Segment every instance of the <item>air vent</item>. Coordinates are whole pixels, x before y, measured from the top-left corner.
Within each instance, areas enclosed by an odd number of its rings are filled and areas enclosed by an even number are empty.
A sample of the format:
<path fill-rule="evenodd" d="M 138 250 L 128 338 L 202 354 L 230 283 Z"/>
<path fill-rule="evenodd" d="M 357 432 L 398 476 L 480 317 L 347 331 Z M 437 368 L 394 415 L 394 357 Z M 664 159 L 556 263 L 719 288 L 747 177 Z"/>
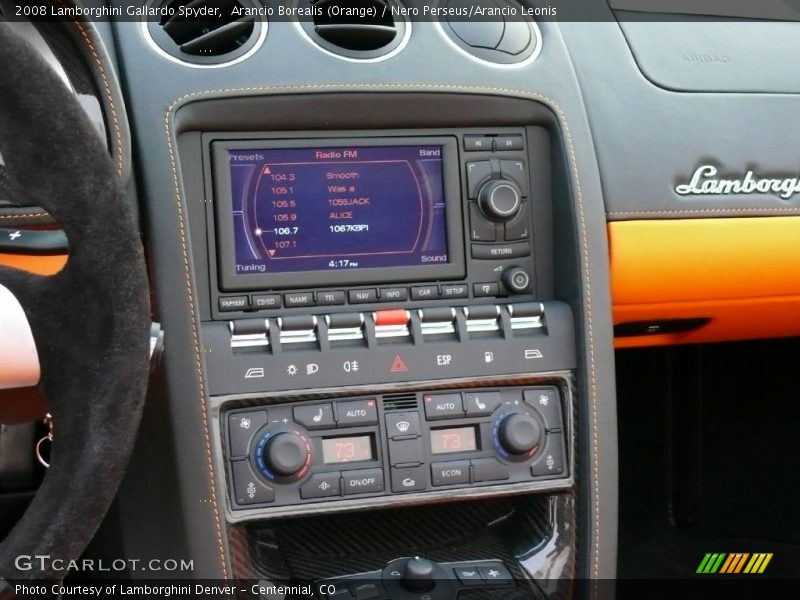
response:
<path fill-rule="evenodd" d="M 411 25 L 396 11 L 400 6 L 395 0 L 303 0 L 313 14 L 312 18 L 301 21 L 302 28 L 315 43 L 328 52 L 348 59 L 373 60 L 384 58 L 398 51 L 407 40 Z"/>
<path fill-rule="evenodd" d="M 199 66 L 219 66 L 240 60 L 252 53 L 266 33 L 266 22 L 259 16 L 264 7 L 256 0 L 166 0 L 154 4 L 163 14 L 159 21 L 147 22 L 148 31 L 158 47 L 170 58 Z"/>
<path fill-rule="evenodd" d="M 415 410 L 418 408 L 418 404 L 416 394 L 412 393 L 398 393 L 398 394 L 383 395 L 383 403 L 384 411 L 392 411 Z"/>

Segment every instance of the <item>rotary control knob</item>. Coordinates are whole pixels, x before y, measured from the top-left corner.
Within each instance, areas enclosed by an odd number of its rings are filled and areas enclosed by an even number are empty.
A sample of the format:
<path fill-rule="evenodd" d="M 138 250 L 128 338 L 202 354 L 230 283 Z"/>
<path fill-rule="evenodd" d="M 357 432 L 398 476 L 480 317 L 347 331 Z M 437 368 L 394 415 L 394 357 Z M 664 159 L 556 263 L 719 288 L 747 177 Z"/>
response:
<path fill-rule="evenodd" d="M 267 443 L 262 454 L 265 464 L 269 470 L 279 476 L 287 477 L 295 475 L 301 470 L 308 460 L 308 448 L 303 438 L 294 433 L 283 432 L 277 434 Z"/>
<path fill-rule="evenodd" d="M 487 218 L 496 221 L 507 221 L 513 218 L 519 210 L 521 205 L 521 193 L 517 185 L 511 181 L 506 179 L 494 179 L 485 183 L 479 191 L 478 200 L 478 204 L 481 210 Z"/>
<path fill-rule="evenodd" d="M 523 293 L 529 290 L 531 282 L 530 274 L 523 268 L 516 266 L 512 266 L 504 270 L 502 274 L 502 280 L 507 290 L 512 293 L 518 294 Z"/>
<path fill-rule="evenodd" d="M 434 577 L 435 567 L 434 563 L 429 560 L 418 557 L 414 557 L 405 564 L 400 582 L 401 586 L 407 590 L 413 592 L 424 592 L 434 588 Z"/>
<path fill-rule="evenodd" d="M 538 421 L 529 415 L 522 413 L 515 413 L 504 418 L 500 424 L 499 429 L 499 443 L 508 453 L 516 455 L 521 455 L 529 453 L 540 444 L 543 436 L 542 427 Z"/>

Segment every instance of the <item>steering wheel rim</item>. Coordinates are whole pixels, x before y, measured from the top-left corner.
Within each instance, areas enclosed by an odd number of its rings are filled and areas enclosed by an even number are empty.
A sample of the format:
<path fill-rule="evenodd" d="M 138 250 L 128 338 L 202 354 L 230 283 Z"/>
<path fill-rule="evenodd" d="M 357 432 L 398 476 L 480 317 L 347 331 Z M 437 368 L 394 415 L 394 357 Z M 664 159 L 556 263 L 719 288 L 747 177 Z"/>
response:
<path fill-rule="evenodd" d="M 144 255 L 133 213 L 125 202 L 108 151 L 71 93 L 9 23 L 0 23 L 0 149 L 11 180 L 60 222 L 70 242 L 70 257 L 64 269 L 56 275 L 44 277 L 0 267 L 0 281 L 19 299 L 31 326 L 42 366 L 41 385 L 55 424 L 50 468 L 23 518 L 0 544 L 0 577 L 8 579 L 43 579 L 63 577 L 65 573 L 53 567 L 78 558 L 98 528 L 117 491 L 132 450 L 146 394 L 149 358 L 149 297 Z M 30 569 L 16 557 L 46 555 L 51 559 Z"/>

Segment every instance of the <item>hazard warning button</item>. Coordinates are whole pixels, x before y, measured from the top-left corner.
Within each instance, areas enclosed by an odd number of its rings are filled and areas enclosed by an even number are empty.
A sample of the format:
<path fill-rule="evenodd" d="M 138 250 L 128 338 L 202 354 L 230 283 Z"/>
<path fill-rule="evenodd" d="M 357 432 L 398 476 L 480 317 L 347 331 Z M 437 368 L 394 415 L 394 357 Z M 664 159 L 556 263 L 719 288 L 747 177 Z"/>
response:
<path fill-rule="evenodd" d="M 404 373 L 409 371 L 407 364 L 401 355 L 397 354 L 394 358 L 391 364 L 389 371 L 392 373 Z"/>

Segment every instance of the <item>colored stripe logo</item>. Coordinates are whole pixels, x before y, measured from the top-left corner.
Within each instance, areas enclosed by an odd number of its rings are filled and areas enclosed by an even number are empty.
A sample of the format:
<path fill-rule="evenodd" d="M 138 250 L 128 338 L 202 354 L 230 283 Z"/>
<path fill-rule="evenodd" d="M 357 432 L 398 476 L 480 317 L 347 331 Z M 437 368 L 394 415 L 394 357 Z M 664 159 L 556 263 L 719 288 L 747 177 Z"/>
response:
<path fill-rule="evenodd" d="M 763 574 L 767 566 L 773 557 L 773 553 L 706 553 L 698 567 L 695 573 L 702 574 Z"/>

